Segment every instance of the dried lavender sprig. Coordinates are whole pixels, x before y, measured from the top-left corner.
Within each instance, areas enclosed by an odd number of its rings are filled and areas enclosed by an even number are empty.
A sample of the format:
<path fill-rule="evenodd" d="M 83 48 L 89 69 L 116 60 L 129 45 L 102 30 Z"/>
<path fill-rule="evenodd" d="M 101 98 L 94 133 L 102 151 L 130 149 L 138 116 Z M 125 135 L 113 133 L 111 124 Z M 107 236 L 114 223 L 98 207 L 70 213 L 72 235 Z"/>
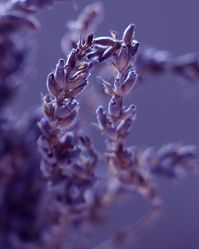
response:
<path fill-rule="evenodd" d="M 54 72 L 49 74 L 47 80 L 48 95 L 42 97 L 42 104 L 44 117 L 39 124 L 42 134 L 38 141 L 39 150 L 42 156 L 41 167 L 42 174 L 46 178 L 48 190 L 54 197 L 53 212 L 59 213 L 60 219 L 56 233 L 60 240 L 55 243 L 55 249 L 57 244 L 67 243 L 66 233 L 62 229 L 63 225 L 69 230 L 71 223 L 80 224 L 76 228 L 81 232 L 81 224 L 85 222 L 88 212 L 85 194 L 87 190 L 92 188 L 96 180 L 95 171 L 97 160 L 97 155 L 91 143 L 90 139 L 79 130 L 76 120 L 79 112 L 79 104 L 76 98 L 85 88 L 88 83 L 88 78 L 92 69 L 92 63 L 87 60 L 87 50 L 91 49 L 93 45 L 93 35 L 92 33 L 87 36 L 86 41 L 79 41 L 75 49 L 73 48 L 67 57 L 66 64 L 62 58 L 59 61 Z M 62 219 L 68 219 L 65 221 Z"/>
<path fill-rule="evenodd" d="M 92 64 L 86 60 L 86 52 L 93 44 L 93 35 L 89 34 L 85 43 L 80 40 L 76 49 L 72 49 L 69 55 L 68 55 L 66 63 L 61 58 L 59 61 L 54 72 L 48 75 L 47 84 L 49 95 L 44 96 L 42 102 L 44 117 L 39 124 L 42 134 L 38 143 L 42 158 L 41 169 L 43 174 L 48 180 L 49 186 L 56 186 L 58 191 L 60 192 L 60 198 L 69 203 L 83 201 L 82 191 L 83 191 L 86 185 L 91 183 L 93 178 L 93 172 L 96 161 L 96 156 L 93 150 L 90 142 L 87 137 L 79 135 L 74 126 L 73 127 L 79 108 L 79 104 L 75 97 L 83 91 L 87 84 L 89 75 L 92 68 Z M 69 191 L 65 190 L 69 187 Z"/>
<path fill-rule="evenodd" d="M 103 15 L 103 7 L 102 2 L 98 1 L 96 2 L 90 3 L 83 8 L 80 12 L 76 19 L 67 21 L 66 26 L 67 30 L 63 37 L 61 41 L 61 47 L 65 55 L 71 48 L 76 48 L 76 45 L 80 37 L 85 40 L 87 36 L 90 32 L 96 32 L 98 27 L 101 22 Z M 103 101 L 100 93 L 98 88 L 98 84 L 92 84 L 87 90 L 81 97 L 81 107 L 86 110 L 87 109 L 94 108 L 102 101 Z M 95 70 L 93 70 L 91 77 L 91 82 L 96 76 L 98 70 L 105 65 L 99 64 L 93 61 L 94 62 Z M 90 119 L 89 112 L 82 112 L 80 118 L 82 120 L 86 119 Z"/>
<path fill-rule="evenodd" d="M 143 48 L 143 49 L 139 51 L 137 58 L 137 69 L 139 74 L 139 78 L 142 82 L 148 75 L 149 78 L 149 75 L 158 75 L 162 73 L 165 73 L 168 69 L 168 65 L 171 58 L 171 54 L 167 51 L 156 50 L 155 48 Z"/>
<path fill-rule="evenodd" d="M 188 53 L 177 57 L 173 56 L 171 52 L 167 51 L 163 51 L 152 48 L 147 48 L 142 50 L 141 50 L 137 58 L 137 68 L 140 80 L 143 80 L 151 75 L 159 75 L 163 73 L 168 72 L 173 74 L 185 80 L 185 81 L 192 82 L 198 81 L 199 77 L 199 60 L 198 53 Z"/>
<path fill-rule="evenodd" d="M 192 159 L 195 159 L 195 155 L 191 148 L 185 147 L 178 150 L 176 147 L 174 153 L 168 155 L 168 150 L 164 148 L 161 155 L 160 151 L 157 156 L 153 155 L 155 161 L 149 165 L 146 161 L 144 166 L 141 162 L 141 158 L 136 157 L 136 152 L 131 148 L 125 148 L 124 143 L 129 131 L 132 122 L 135 118 L 135 107 L 131 106 L 130 110 L 133 110 L 133 112 L 126 111 L 123 115 L 125 108 L 123 103 L 125 94 L 130 93 L 135 84 L 136 79 L 135 74 L 135 57 L 128 65 L 128 44 L 132 44 L 128 39 L 134 35 L 131 26 L 126 29 L 123 36 L 123 42 L 122 44 L 119 40 L 117 44 L 121 44 L 121 48 L 113 49 L 116 42 L 113 38 L 109 37 L 96 38 L 95 45 L 105 46 L 106 50 L 99 54 L 99 61 L 103 61 L 106 55 L 113 56 L 113 63 L 116 68 L 118 73 L 113 86 L 108 82 L 102 79 L 105 91 L 105 93 L 111 96 L 107 112 L 104 111 L 103 107 L 98 107 L 97 112 L 98 126 L 106 139 L 106 155 L 107 163 L 110 168 L 109 182 L 112 182 L 104 192 L 104 201 L 107 197 L 109 198 L 108 202 L 113 202 L 115 198 L 117 198 L 121 189 L 126 189 L 138 191 L 140 193 L 149 201 L 154 209 L 158 211 L 161 206 L 161 202 L 156 187 L 153 182 L 152 174 L 169 174 L 173 170 L 176 174 L 178 166 L 182 167 L 182 164 L 185 166 L 193 166 Z M 102 244 L 102 248 L 110 248 L 112 241 L 112 239 Z M 119 241 L 116 246 L 123 245 L 123 241 Z M 121 87 L 124 83 L 129 82 L 126 86 Z M 175 169 L 171 169 L 174 163 L 176 165 Z M 167 167 L 165 170 L 164 168 L 167 162 Z M 127 49 L 123 44 L 124 42 L 127 47 Z M 181 165 L 177 165 L 178 162 Z"/>
<path fill-rule="evenodd" d="M 177 179 L 182 177 L 187 173 L 198 173 L 198 168 L 197 151 L 195 146 L 189 145 L 183 146 L 179 144 L 170 144 L 163 146 L 157 151 L 154 148 L 150 147 L 141 152 L 138 152 L 136 157 L 139 164 L 147 170 L 149 170 L 152 174 L 156 176 L 160 176 Z"/>
<path fill-rule="evenodd" d="M 102 106 L 97 109 L 97 114 L 98 126 L 106 139 L 106 159 L 112 176 L 116 175 L 121 182 L 128 188 L 133 188 L 143 194 L 151 203 L 153 207 L 159 207 L 159 202 L 155 188 L 151 183 L 150 178 L 143 170 L 138 167 L 135 167 L 136 163 L 133 152 L 130 148 L 125 148 L 124 142 L 129 132 L 136 115 L 135 106 L 131 105 L 127 108 L 124 106 L 124 97 L 129 94 L 134 87 L 137 79 L 137 75 L 135 71 L 135 59 L 139 44 L 137 41 L 133 40 L 134 36 L 134 25 L 130 24 L 124 31 L 122 41 L 115 41 L 111 38 L 98 39 L 96 43 L 107 47 L 105 51 L 99 58 L 99 60 L 103 60 L 108 55 L 112 54 L 113 62 L 114 65 L 117 70 L 117 74 L 113 86 L 110 83 L 103 81 L 105 93 L 112 97 L 109 102 L 107 113 Z M 112 40 L 116 44 L 122 44 L 119 50 L 112 45 Z"/>

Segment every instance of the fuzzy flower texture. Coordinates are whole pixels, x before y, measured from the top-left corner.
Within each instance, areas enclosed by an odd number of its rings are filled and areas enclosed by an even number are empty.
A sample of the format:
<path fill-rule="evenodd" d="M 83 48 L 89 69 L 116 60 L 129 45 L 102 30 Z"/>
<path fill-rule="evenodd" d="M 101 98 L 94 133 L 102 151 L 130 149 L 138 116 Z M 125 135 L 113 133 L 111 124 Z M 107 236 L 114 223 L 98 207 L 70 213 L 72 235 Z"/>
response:
<path fill-rule="evenodd" d="M 125 106 L 124 101 L 134 88 L 138 77 L 135 66 L 139 43 L 134 39 L 135 27 L 131 23 L 125 30 L 121 40 L 116 32 L 112 32 L 110 37 L 95 37 L 91 32 L 85 39 L 78 42 L 67 56 L 67 60 L 60 59 L 54 72 L 49 74 L 47 81 L 48 95 L 43 96 L 42 101 L 44 118 L 40 121 L 39 126 L 42 133 L 38 141 L 39 149 L 42 155 L 41 170 L 47 181 L 48 190 L 53 194 L 58 206 L 62 205 L 66 217 L 71 217 L 71 222 L 78 222 L 80 231 L 85 223 L 90 226 L 101 220 L 104 209 L 114 203 L 120 196 L 122 192 L 136 191 L 142 195 L 151 205 L 152 210 L 156 211 L 160 210 L 162 204 L 154 180 L 154 175 L 161 175 L 169 177 L 177 177 L 181 170 L 192 170 L 196 167 L 195 154 L 195 148 L 191 146 L 182 147 L 175 145 L 166 146 L 156 153 L 152 148 L 141 152 L 133 147 L 125 147 L 125 141 L 136 117 L 136 110 L 135 105 Z M 97 164 L 101 164 L 90 140 L 79 127 L 77 118 L 80 107 L 77 96 L 83 92 L 88 84 L 88 79 L 93 67 L 105 61 L 111 63 L 115 68 L 115 78 L 113 84 L 102 79 L 104 91 L 110 98 L 107 110 L 101 106 L 96 109 L 97 125 L 105 140 L 105 150 L 106 178 L 96 172 Z"/>
<path fill-rule="evenodd" d="M 157 217 L 162 209 L 163 203 L 158 191 L 157 178 L 164 177 L 178 179 L 186 173 L 198 173 L 198 164 L 196 148 L 189 145 L 171 144 L 163 146 L 157 150 L 152 147 L 144 149 L 140 149 L 135 146 L 127 146 L 126 141 L 130 131 L 136 119 L 136 108 L 134 104 L 126 105 L 128 98 L 136 89 L 136 85 L 147 76 L 169 70 L 189 80 L 195 80 L 198 76 L 198 60 L 196 56 L 184 56 L 180 59 L 171 59 L 166 51 L 157 51 L 150 48 L 143 50 L 139 50 L 139 43 L 135 38 L 135 26 L 131 24 L 127 26 L 121 36 L 113 30 L 109 36 L 94 36 L 94 32 L 102 14 L 102 7 L 100 3 L 89 4 L 82 12 L 77 20 L 69 21 L 68 26 L 69 30 L 62 40 L 62 48 L 67 55 L 65 59 L 60 59 L 55 68 L 47 77 L 47 94 L 42 96 L 42 112 L 37 109 L 19 120 L 15 120 L 11 111 L 12 107 L 12 102 L 17 91 L 30 71 L 32 63 L 32 32 L 39 28 L 36 15 L 39 10 L 61 0 L 13 0 L 3 2 L 0 7 L 0 142 L 0 249 L 86 249 L 125 248 L 125 243 L 129 242 Z M 93 238 L 96 224 L 107 222 L 107 214 L 115 203 L 122 202 L 126 197 L 130 197 L 136 192 L 141 195 L 148 205 L 149 213 L 141 220 L 125 229 L 116 231 L 111 238 L 96 247 Z M 107 106 L 97 106 L 95 113 L 95 127 L 105 144 L 103 152 L 95 149 L 95 137 L 84 128 L 81 121 L 81 113 L 85 111 L 86 102 L 84 94 L 89 92 L 95 80 L 95 73 L 101 74 L 104 68 L 109 77 L 98 77 L 103 88 L 103 97 L 96 85 L 94 95 L 104 103 L 104 94 L 108 101 Z M 89 127 L 90 121 L 85 124 Z"/>

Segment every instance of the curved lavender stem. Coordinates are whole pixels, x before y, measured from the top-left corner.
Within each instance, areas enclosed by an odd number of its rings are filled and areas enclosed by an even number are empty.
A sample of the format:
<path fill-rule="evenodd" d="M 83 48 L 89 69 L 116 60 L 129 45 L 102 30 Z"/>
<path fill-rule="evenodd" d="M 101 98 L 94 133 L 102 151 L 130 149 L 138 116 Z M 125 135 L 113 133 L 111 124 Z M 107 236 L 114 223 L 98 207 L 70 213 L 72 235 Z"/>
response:
<path fill-rule="evenodd" d="M 125 96 L 131 92 L 135 85 L 137 79 L 137 75 L 135 71 L 135 61 L 139 43 L 135 40 L 133 40 L 134 34 L 134 25 L 130 24 L 125 30 L 123 36 L 122 41 L 118 41 L 118 44 L 121 44 L 120 49 L 112 53 L 113 63 L 117 71 L 117 74 L 113 85 L 107 82 L 103 81 L 105 91 L 111 98 L 108 105 L 108 109 L 106 112 L 102 106 L 97 109 L 97 114 L 98 126 L 102 133 L 106 139 L 106 158 L 109 168 L 111 177 L 116 176 L 124 187 L 136 190 L 142 194 L 151 204 L 155 208 L 159 208 L 160 203 L 156 189 L 152 183 L 150 177 L 137 163 L 132 148 L 125 148 L 124 144 L 133 122 L 134 122 L 136 115 L 136 110 L 134 105 L 130 105 L 127 109 L 124 104 Z M 105 53 L 104 51 L 102 58 L 106 57 Z"/>

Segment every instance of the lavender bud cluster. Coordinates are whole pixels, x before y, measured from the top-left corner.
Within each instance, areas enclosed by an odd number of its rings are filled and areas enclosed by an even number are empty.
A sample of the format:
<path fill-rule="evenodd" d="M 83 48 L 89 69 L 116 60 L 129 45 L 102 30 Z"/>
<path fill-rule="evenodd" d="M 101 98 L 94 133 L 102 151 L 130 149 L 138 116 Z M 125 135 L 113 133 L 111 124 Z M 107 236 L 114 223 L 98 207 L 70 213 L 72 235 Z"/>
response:
<path fill-rule="evenodd" d="M 103 81 L 105 91 L 111 98 L 109 102 L 107 112 L 101 105 L 97 110 L 97 119 L 99 128 L 106 139 L 106 158 L 110 173 L 110 178 L 112 182 L 116 178 L 119 182 L 118 188 L 132 189 L 142 194 L 151 204 L 155 208 L 159 208 L 161 203 L 155 186 L 151 182 L 150 175 L 138 165 L 136 159 L 133 149 L 130 147 L 125 148 L 124 142 L 136 117 L 136 109 L 134 105 L 127 107 L 124 104 L 124 99 L 134 88 L 137 78 L 135 67 L 136 55 L 138 50 L 139 44 L 134 38 L 134 25 L 130 24 L 125 30 L 121 41 L 117 40 L 118 35 L 114 34 L 115 40 L 108 38 L 103 38 L 99 45 L 111 44 L 102 55 L 102 60 L 106 58 L 106 54 L 112 51 L 112 60 L 117 72 L 113 85 L 107 82 Z M 114 49 L 118 46 L 114 46 L 114 44 L 120 44 L 120 48 Z"/>
<path fill-rule="evenodd" d="M 67 26 L 69 30 L 62 40 L 62 48 L 67 55 L 65 59 L 60 59 L 54 69 L 47 77 L 46 87 L 48 92 L 42 96 L 41 106 L 43 110 L 32 112 L 16 121 L 5 107 L 29 71 L 27 66 L 31 48 L 30 31 L 38 30 L 37 12 L 61 0 L 13 0 L 3 2 L 0 6 L 0 160 L 0 248 L 7 249 L 63 249 L 67 248 L 84 249 L 92 248 L 93 226 L 106 221 L 106 215 L 111 208 L 128 196 L 132 197 L 132 192 L 140 193 L 149 206 L 149 213 L 139 222 L 119 231 L 109 239 L 95 248 L 124 248 L 127 239 L 134 237 L 135 232 L 140 232 L 162 209 L 163 204 L 158 191 L 156 179 L 160 177 L 178 179 L 190 172 L 198 175 L 198 161 L 196 147 L 177 144 L 171 144 L 163 146 L 157 150 L 151 147 L 142 150 L 134 146 L 127 146 L 126 141 L 136 119 L 136 108 L 134 104 L 127 105 L 126 100 L 136 88 L 135 86 L 148 75 L 170 71 L 186 79 L 193 81 L 198 79 L 199 64 L 197 54 L 189 54 L 174 58 L 170 52 L 153 49 L 139 50 L 139 43 L 135 38 L 135 27 L 132 23 L 126 27 L 121 38 L 117 32 L 112 31 L 110 36 L 95 36 L 94 32 L 102 16 L 102 5 L 98 3 L 93 3 L 87 6 L 80 14 L 77 19 L 69 22 Z M 96 109 L 97 127 L 101 134 L 105 143 L 104 152 L 98 151 L 94 148 L 95 136 L 83 127 L 81 122 L 81 113 L 84 112 L 85 96 L 80 101 L 83 92 L 92 93 L 95 98 L 99 91 L 95 83 L 95 91 L 88 92 L 90 85 L 89 81 L 95 81 L 90 76 L 96 72 L 95 68 L 102 70 L 106 67 L 106 75 L 100 78 L 103 91 L 101 103 L 106 103 L 105 96 L 108 100 L 107 107 L 97 104 L 89 107 Z M 85 124 L 89 127 L 90 120 Z"/>
<path fill-rule="evenodd" d="M 197 82 L 199 77 L 199 60 L 198 53 L 190 53 L 184 54 L 180 56 L 174 56 L 171 52 L 162 50 L 158 50 L 154 48 L 146 48 L 142 50 L 141 50 L 139 54 L 138 53 L 137 64 L 137 68 L 140 80 L 143 81 L 148 77 L 152 75 L 160 75 L 164 73 L 168 72 L 177 76 L 182 80 L 182 79 L 186 82 Z"/>
<path fill-rule="evenodd" d="M 94 178 L 94 170 L 97 158 L 88 137 L 80 135 L 76 127 L 76 120 L 79 109 L 79 104 L 75 97 L 81 93 L 87 85 L 90 72 L 92 69 L 92 63 L 86 61 L 86 56 L 87 50 L 91 48 L 93 44 L 93 34 L 88 34 L 86 41 L 79 41 L 76 49 L 72 49 L 67 58 L 66 64 L 63 59 L 59 60 L 54 72 L 49 74 L 47 80 L 47 87 L 49 95 L 43 96 L 42 102 L 44 117 L 40 122 L 39 125 L 42 135 L 38 141 L 39 149 L 42 155 L 41 169 L 43 174 L 48 180 L 48 185 L 50 189 L 55 191 L 58 199 L 68 202 L 84 202 L 83 194 L 85 187 L 89 187 Z"/>

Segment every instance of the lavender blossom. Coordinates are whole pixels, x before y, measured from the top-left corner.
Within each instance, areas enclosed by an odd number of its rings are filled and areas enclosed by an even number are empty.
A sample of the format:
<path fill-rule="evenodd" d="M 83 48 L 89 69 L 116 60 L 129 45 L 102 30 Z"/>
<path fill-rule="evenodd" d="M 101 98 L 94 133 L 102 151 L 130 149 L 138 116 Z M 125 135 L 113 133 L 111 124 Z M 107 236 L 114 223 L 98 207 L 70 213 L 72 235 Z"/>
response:
<path fill-rule="evenodd" d="M 198 174 L 198 166 L 197 151 L 195 147 L 176 144 L 166 145 L 157 150 L 152 147 L 141 150 L 135 146 L 126 146 L 126 141 L 136 119 L 136 107 L 133 103 L 126 107 L 126 100 L 134 90 L 139 79 L 145 80 L 145 76 L 169 71 L 192 81 L 198 79 L 198 56 L 194 54 L 184 55 L 175 59 L 169 52 L 150 49 L 140 51 L 138 42 L 135 38 L 135 27 L 132 23 L 126 27 L 121 38 L 117 32 L 112 31 L 110 36 L 97 36 L 93 34 L 102 16 L 102 7 L 100 3 L 89 4 L 82 12 L 75 21 L 68 21 L 68 31 L 62 41 L 62 46 L 67 58 L 59 60 L 53 71 L 47 77 L 47 94 L 43 95 L 41 103 L 42 111 L 32 112 L 16 121 L 8 112 L 5 107 L 16 93 L 19 86 L 24 80 L 29 71 L 32 45 L 30 35 L 40 27 L 35 14 L 45 7 L 49 7 L 62 0 L 15 0 L 3 2 L 0 7 L 0 168 L 0 248 L 7 249 L 63 249 L 67 248 L 84 249 L 92 248 L 93 227 L 108 220 L 107 215 L 109 211 L 118 201 L 122 203 L 124 197 L 131 197 L 134 192 L 139 193 L 149 206 L 149 212 L 134 224 L 122 230 L 118 230 L 112 237 L 95 248 L 123 248 L 129 239 L 132 246 L 134 236 L 143 232 L 145 227 L 155 221 L 162 209 L 163 202 L 158 191 L 157 177 L 165 177 L 177 180 L 189 172 Z M 94 78 L 90 78 L 94 68 L 102 69 L 113 67 L 106 78 L 100 77 L 105 94 L 109 99 L 107 107 L 99 105 L 96 111 L 98 129 L 105 141 L 105 151 L 96 151 L 94 147 L 95 137 L 88 134 L 82 127 L 80 121 L 85 99 L 78 100 L 85 91 L 89 97 L 91 84 L 95 84 Z M 109 79 L 112 72 L 114 76 L 113 82 Z M 96 94 L 100 90 L 95 86 Z M 85 124 L 89 127 L 90 121 Z"/>
<path fill-rule="evenodd" d="M 64 200 L 68 203 L 79 202 L 84 202 L 84 189 L 89 187 L 94 178 L 94 170 L 97 158 L 88 138 L 79 134 L 76 130 L 75 122 L 79 108 L 79 103 L 74 98 L 83 91 L 88 82 L 89 75 L 93 65 L 85 60 L 86 52 L 93 44 L 93 36 L 91 33 L 85 42 L 79 41 L 76 49 L 72 49 L 67 58 L 67 62 L 65 64 L 64 60 L 60 59 L 53 74 L 49 74 L 47 81 L 47 86 L 49 93 L 49 95 L 44 96 L 42 101 L 44 117 L 39 124 L 42 134 L 38 142 L 39 148 L 43 158 L 41 165 L 41 169 L 44 177 L 48 179 L 48 183 L 50 190 L 54 189 L 59 200 Z"/>
<path fill-rule="evenodd" d="M 106 95 L 107 93 L 111 98 L 109 102 L 107 113 L 104 110 L 102 106 L 97 109 L 97 119 L 99 128 L 105 137 L 106 139 L 106 158 L 110 173 L 111 178 L 116 176 L 124 187 L 132 188 L 143 194 L 151 203 L 153 207 L 158 207 L 159 203 L 155 188 L 151 182 L 149 175 L 136 166 L 136 162 L 134 154 L 131 148 L 125 148 L 124 143 L 134 121 L 136 116 L 135 106 L 133 105 L 125 108 L 124 101 L 124 97 L 129 94 L 134 87 L 137 79 L 137 75 L 135 71 L 135 61 L 139 43 L 135 40 L 133 40 L 134 36 L 134 25 L 130 24 L 125 30 L 121 41 L 117 40 L 114 41 L 115 44 L 120 44 L 120 49 L 112 52 L 113 63 L 117 71 L 117 74 L 113 86 L 109 83 L 103 81 Z M 100 58 L 104 59 L 106 56 L 106 51 Z M 108 45 L 105 51 L 110 50 Z"/>

